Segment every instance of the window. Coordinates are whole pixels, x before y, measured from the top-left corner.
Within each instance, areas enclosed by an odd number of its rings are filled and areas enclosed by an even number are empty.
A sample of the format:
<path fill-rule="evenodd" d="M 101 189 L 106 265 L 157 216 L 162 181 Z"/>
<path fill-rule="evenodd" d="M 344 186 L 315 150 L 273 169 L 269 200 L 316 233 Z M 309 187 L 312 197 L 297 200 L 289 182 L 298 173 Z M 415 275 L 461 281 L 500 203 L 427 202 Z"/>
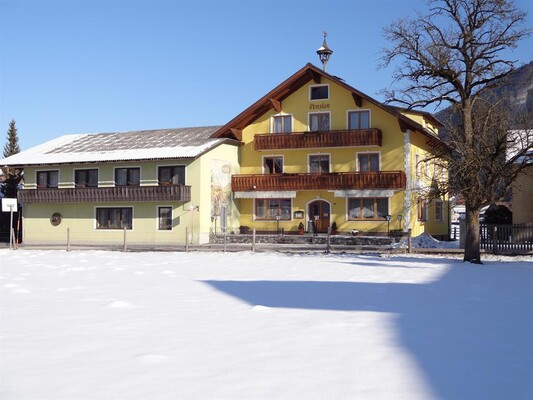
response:
<path fill-rule="evenodd" d="M 37 187 L 40 188 L 58 188 L 58 178 L 59 172 L 57 171 L 38 171 L 36 177 L 37 183 Z"/>
<path fill-rule="evenodd" d="M 309 155 L 309 169 L 310 173 L 330 173 L 330 156 L 327 154 L 321 154 L 319 155 Z"/>
<path fill-rule="evenodd" d="M 421 221 L 425 221 L 428 219 L 427 216 L 427 202 L 423 200 L 419 200 L 417 205 L 418 211 L 418 220 Z"/>
<path fill-rule="evenodd" d="M 170 185 L 185 184 L 185 166 L 162 166 L 164 167 L 159 167 L 158 172 L 158 181 L 159 185 Z"/>
<path fill-rule="evenodd" d="M 357 155 L 358 160 L 359 170 L 361 172 L 379 172 L 380 168 L 379 157 L 379 153 L 361 153 Z"/>
<path fill-rule="evenodd" d="M 166 207 L 158 207 L 158 229 L 161 230 L 172 230 L 172 207 L 170 207 L 164 206 Z"/>
<path fill-rule="evenodd" d="M 329 85 L 318 85 L 314 86 L 310 86 L 310 100 L 325 100 L 329 99 Z"/>
<path fill-rule="evenodd" d="M 388 209 L 388 198 L 348 198 L 348 219 L 350 220 L 373 219 L 373 220 L 380 219 L 385 219 L 385 216 L 389 214 Z"/>
<path fill-rule="evenodd" d="M 140 185 L 140 168 L 116 168 L 115 171 L 115 186 L 136 186 Z"/>
<path fill-rule="evenodd" d="M 435 202 L 435 221 L 438 222 L 444 222 L 444 205 L 443 201 L 438 200 L 436 201 Z"/>
<path fill-rule="evenodd" d="M 98 187 L 98 169 L 85 169 L 81 170 L 75 170 L 75 187 Z"/>
<path fill-rule="evenodd" d="M 263 157 L 263 162 L 264 174 L 275 174 L 282 173 L 283 171 L 283 158 L 281 157 Z"/>
<path fill-rule="evenodd" d="M 309 113 L 309 125 L 310 131 L 326 131 L 330 130 L 330 113 Z"/>
<path fill-rule="evenodd" d="M 112 208 L 96 208 L 96 229 L 122 229 L 126 228 L 132 230 L 132 219 L 133 209 L 130 207 L 114 207 Z"/>
<path fill-rule="evenodd" d="M 292 131 L 292 116 L 288 115 L 282 115 L 278 116 L 273 116 L 272 119 L 272 133 L 280 134 L 281 133 L 291 133 Z"/>
<path fill-rule="evenodd" d="M 348 129 L 366 129 L 370 128 L 370 111 L 366 110 L 367 111 L 352 111 L 348 112 Z"/>
<path fill-rule="evenodd" d="M 276 216 L 279 216 L 281 220 L 291 220 L 291 199 L 255 199 L 255 211 L 256 219 L 267 220 L 276 220 Z"/>

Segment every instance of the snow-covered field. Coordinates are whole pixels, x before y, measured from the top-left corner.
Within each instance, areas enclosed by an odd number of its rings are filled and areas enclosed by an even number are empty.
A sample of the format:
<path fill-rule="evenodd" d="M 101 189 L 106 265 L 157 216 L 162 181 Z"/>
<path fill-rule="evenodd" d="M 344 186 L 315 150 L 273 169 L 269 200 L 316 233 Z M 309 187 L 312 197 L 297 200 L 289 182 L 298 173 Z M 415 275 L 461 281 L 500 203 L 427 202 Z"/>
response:
<path fill-rule="evenodd" d="M 533 263 L 531 257 L 508 259 L 488 258 L 483 266 L 466 264 L 456 259 L 425 257 L 258 253 L 128 253 L 97 251 L 0 250 L 0 398 L 41 400 L 276 399 L 533 399 Z"/>

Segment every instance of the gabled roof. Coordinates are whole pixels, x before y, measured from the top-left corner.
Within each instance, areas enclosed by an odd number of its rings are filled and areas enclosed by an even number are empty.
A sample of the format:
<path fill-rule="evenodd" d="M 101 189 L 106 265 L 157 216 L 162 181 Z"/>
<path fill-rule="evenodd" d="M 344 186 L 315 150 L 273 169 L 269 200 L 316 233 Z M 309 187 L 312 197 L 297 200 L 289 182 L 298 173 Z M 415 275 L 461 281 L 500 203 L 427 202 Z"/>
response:
<path fill-rule="evenodd" d="M 149 130 L 113 133 L 66 135 L 14 155 L 0 161 L 0 165 L 9 166 L 51 165 L 96 162 L 174 159 L 179 158 L 196 158 L 211 149 L 225 142 L 234 142 L 234 141 L 222 138 L 212 138 L 212 134 L 221 127 L 215 126 L 213 127 L 204 127 L 169 129 Z"/>
<path fill-rule="evenodd" d="M 242 130 L 248 125 L 271 109 L 281 112 L 281 102 L 310 81 L 312 80 L 318 85 L 321 81 L 323 77 L 350 91 L 356 105 L 361 107 L 364 100 L 378 107 L 391 114 L 397 118 L 402 131 L 409 129 L 420 132 L 428 138 L 428 144 L 435 146 L 441 146 L 445 145 L 436 134 L 399 112 L 395 107 L 387 106 L 347 84 L 339 78 L 325 72 L 312 64 L 309 63 L 301 69 L 257 101 L 226 124 L 218 129 L 213 135 L 214 138 L 227 137 L 242 140 Z"/>

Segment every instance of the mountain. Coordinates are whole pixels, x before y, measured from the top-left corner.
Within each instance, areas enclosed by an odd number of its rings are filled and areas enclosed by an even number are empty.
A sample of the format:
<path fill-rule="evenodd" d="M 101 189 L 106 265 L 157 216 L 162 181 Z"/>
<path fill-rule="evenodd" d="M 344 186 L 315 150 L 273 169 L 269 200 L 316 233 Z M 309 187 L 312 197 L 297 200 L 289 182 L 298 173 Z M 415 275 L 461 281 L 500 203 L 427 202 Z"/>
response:
<path fill-rule="evenodd" d="M 502 85 L 489 92 L 492 94 L 496 94 L 496 96 L 505 98 L 512 109 L 520 113 L 526 112 L 533 113 L 533 61 L 518 68 L 506 78 Z M 442 121 L 446 121 L 449 117 L 451 110 L 452 109 L 449 107 L 436 113 L 435 116 Z M 440 135 L 444 140 L 447 136 L 445 132 L 441 132 Z"/>

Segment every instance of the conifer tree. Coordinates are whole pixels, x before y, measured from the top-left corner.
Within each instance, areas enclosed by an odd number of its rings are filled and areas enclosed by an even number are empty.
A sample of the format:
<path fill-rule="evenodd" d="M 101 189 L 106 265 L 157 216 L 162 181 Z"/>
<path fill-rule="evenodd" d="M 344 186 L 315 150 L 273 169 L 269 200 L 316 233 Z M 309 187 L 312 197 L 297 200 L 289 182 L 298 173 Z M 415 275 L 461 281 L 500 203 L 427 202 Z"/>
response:
<path fill-rule="evenodd" d="M 9 167 L 5 167 L 3 170 L 5 177 L 4 183 L 1 186 L 1 193 L 7 198 L 16 198 L 18 187 L 22 177 L 22 172 L 20 169 Z M 18 135 L 15 120 L 11 120 L 9 126 L 6 139 L 7 140 L 3 150 L 3 156 L 6 158 L 20 152 L 20 148 L 18 142 Z"/>

